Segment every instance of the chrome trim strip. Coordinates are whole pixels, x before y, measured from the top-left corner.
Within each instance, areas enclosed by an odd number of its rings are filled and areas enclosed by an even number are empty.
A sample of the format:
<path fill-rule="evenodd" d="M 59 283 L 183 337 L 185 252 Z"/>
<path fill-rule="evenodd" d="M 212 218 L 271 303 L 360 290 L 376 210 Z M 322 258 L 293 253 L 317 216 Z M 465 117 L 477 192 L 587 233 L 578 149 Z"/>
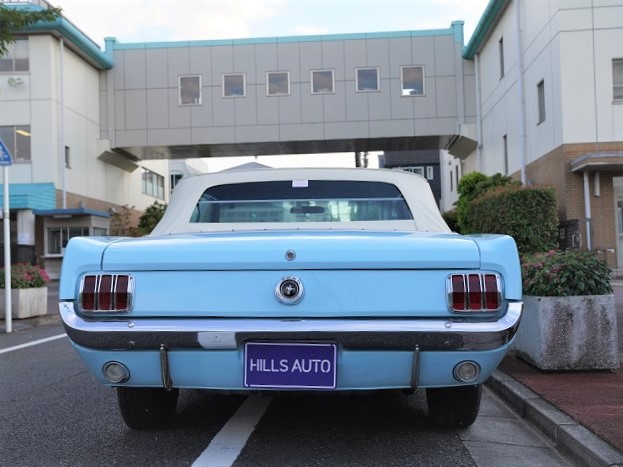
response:
<path fill-rule="evenodd" d="M 62 320 L 69 338 L 78 345 L 89 348 L 105 350 L 159 350 L 163 344 L 168 350 L 183 349 L 237 349 L 245 342 L 251 340 L 307 341 L 312 340 L 330 340 L 348 349 L 412 350 L 417 346 L 422 350 L 455 350 L 464 351 L 496 349 L 508 343 L 516 334 L 521 318 L 523 302 L 511 302 L 505 315 L 497 321 L 471 322 L 467 320 L 397 319 L 272 319 L 189 318 L 185 319 L 166 318 L 120 319 L 109 320 L 84 318 L 75 312 L 73 302 L 59 302 L 59 308 Z"/>

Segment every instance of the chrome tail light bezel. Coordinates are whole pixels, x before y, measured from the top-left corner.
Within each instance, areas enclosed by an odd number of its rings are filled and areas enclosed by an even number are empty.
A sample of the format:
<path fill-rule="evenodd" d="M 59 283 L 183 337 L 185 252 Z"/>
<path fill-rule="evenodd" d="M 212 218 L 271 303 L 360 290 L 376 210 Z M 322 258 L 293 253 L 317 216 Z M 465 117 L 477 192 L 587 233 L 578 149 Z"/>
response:
<path fill-rule="evenodd" d="M 447 297 L 447 301 L 449 310 L 454 313 L 495 313 L 501 310 L 503 305 L 503 284 L 501 276 L 497 273 L 489 272 L 470 272 L 468 273 L 455 273 L 448 275 L 446 283 Z"/>
<path fill-rule="evenodd" d="M 112 273 L 98 273 L 94 274 L 86 274 L 81 278 L 78 293 L 78 306 L 79 310 L 85 313 L 123 313 L 130 312 L 133 306 L 135 285 L 134 277 L 130 274 Z"/>

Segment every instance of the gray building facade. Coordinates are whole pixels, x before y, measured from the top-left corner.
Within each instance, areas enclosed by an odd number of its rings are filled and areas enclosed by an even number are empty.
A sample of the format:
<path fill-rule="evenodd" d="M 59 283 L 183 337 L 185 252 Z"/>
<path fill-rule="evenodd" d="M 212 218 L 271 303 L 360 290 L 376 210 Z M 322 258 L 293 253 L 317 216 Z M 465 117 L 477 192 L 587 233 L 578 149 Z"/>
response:
<path fill-rule="evenodd" d="M 449 29 L 438 30 L 256 39 L 162 43 L 122 44 L 109 37 L 106 41 L 106 55 L 111 57 L 114 66 L 100 75 L 102 139 L 110 141 L 109 161 L 112 153 L 130 159 L 176 159 L 217 156 L 437 149 L 449 143 L 460 131 L 461 125 L 474 119 L 475 110 L 473 63 L 462 58 L 463 22 L 454 22 Z"/>

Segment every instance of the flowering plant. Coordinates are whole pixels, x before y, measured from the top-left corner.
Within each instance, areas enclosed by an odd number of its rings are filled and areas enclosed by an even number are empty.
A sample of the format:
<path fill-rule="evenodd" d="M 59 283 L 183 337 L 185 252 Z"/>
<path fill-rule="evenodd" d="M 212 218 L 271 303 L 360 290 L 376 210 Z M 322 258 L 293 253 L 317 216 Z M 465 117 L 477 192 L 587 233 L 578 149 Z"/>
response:
<path fill-rule="evenodd" d="M 19 289 L 22 288 L 33 288 L 45 286 L 49 279 L 46 271 L 37 266 L 21 263 L 11 265 L 11 288 Z M 0 288 L 5 288 L 5 275 L 4 268 L 0 268 Z"/>
<path fill-rule="evenodd" d="M 538 296 L 567 296 L 590 295 L 605 295 L 613 293 L 610 281 L 610 271 L 607 263 L 596 256 L 595 252 L 568 250 L 564 251 L 550 250 L 550 251 L 522 257 L 522 270 L 523 290 L 524 294 Z"/>

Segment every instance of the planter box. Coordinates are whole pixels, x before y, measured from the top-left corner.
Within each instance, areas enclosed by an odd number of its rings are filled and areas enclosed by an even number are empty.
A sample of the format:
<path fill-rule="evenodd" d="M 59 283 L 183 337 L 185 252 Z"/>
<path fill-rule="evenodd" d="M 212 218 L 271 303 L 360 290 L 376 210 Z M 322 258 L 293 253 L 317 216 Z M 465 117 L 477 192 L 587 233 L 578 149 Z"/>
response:
<path fill-rule="evenodd" d="M 614 295 L 599 295 L 593 296 L 549 297 L 524 296 L 524 306 L 521 324 L 515 340 L 512 346 L 518 356 L 542 370 L 582 370 L 615 369 L 619 368 L 618 339 Z"/>
<path fill-rule="evenodd" d="M 17 319 L 30 318 L 30 317 L 42 315 L 47 313 L 47 298 L 48 292 L 47 287 L 40 287 L 38 288 L 16 289 L 11 289 L 12 311 L 12 318 Z M 0 319 L 5 320 L 5 290 L 0 288 Z"/>

